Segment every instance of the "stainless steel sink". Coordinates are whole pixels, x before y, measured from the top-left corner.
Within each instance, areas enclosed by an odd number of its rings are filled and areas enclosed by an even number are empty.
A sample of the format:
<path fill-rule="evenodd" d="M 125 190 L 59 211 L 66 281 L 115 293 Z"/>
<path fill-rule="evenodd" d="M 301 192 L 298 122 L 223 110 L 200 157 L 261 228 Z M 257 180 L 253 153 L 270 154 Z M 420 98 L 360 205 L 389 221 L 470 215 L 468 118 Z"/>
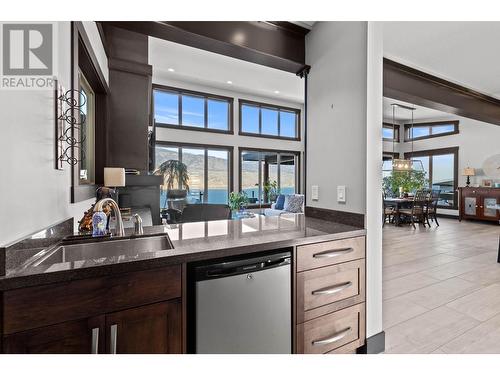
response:
<path fill-rule="evenodd" d="M 132 237 L 120 239 L 109 239 L 98 242 L 87 242 L 72 244 L 65 244 L 41 251 L 26 262 L 22 268 L 31 267 L 35 267 L 39 265 L 100 259 L 121 256 L 136 256 L 142 253 L 169 250 L 174 248 L 167 234 L 144 237 Z"/>

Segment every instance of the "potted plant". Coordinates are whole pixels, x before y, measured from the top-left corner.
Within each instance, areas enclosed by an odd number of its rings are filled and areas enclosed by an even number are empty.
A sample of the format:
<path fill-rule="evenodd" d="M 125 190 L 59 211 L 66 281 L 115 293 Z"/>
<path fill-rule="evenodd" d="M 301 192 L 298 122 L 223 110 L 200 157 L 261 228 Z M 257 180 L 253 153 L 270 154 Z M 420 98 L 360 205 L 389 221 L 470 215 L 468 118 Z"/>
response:
<path fill-rule="evenodd" d="M 278 194 L 278 186 L 277 181 L 273 180 L 272 182 L 268 180 L 267 180 L 263 187 L 264 191 L 266 197 L 269 202 L 275 202 L 277 198 Z"/>
<path fill-rule="evenodd" d="M 248 203 L 248 198 L 245 192 L 231 192 L 229 196 L 229 206 L 232 211 L 240 211 L 244 209 L 244 205 Z"/>
<path fill-rule="evenodd" d="M 168 199 L 180 199 L 185 198 L 189 189 L 189 176 L 187 166 L 183 163 L 177 160 L 169 160 L 162 163 L 154 172 L 154 174 L 163 176 L 163 183 L 161 187 L 162 191 L 164 191 L 166 196 L 164 208 L 167 206 Z M 185 189 L 174 189 L 174 185 L 182 187 Z"/>
<path fill-rule="evenodd" d="M 385 193 L 392 196 L 400 196 L 400 188 L 405 195 L 411 192 L 422 189 L 429 186 L 429 183 L 425 176 L 425 171 L 417 171 L 413 170 L 411 171 L 393 171 L 391 175 L 384 177 L 383 182 L 383 188 Z"/>

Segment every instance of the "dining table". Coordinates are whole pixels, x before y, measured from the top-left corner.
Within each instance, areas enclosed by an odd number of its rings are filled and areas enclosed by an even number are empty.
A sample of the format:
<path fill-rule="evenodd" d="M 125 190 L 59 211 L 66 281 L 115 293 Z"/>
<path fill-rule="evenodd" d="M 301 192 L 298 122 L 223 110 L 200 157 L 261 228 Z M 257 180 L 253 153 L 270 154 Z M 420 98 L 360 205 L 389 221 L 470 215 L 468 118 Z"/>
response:
<path fill-rule="evenodd" d="M 394 213 L 395 211 L 394 217 L 396 226 L 399 226 L 400 222 L 400 217 L 399 210 L 402 208 L 409 206 L 414 199 L 413 197 L 401 197 L 403 198 L 395 197 L 387 197 L 385 198 L 384 199 L 384 205 L 394 207 Z"/>

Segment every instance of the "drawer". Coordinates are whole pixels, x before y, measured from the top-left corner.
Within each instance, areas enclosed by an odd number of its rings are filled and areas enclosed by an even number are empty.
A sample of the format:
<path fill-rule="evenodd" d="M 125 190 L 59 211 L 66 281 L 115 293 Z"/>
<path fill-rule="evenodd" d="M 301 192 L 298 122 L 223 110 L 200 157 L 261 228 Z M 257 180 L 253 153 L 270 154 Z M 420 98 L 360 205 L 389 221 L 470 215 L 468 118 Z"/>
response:
<path fill-rule="evenodd" d="M 297 352 L 305 354 L 321 354 L 330 352 L 347 344 L 357 341 L 359 346 L 363 344 L 365 337 L 365 304 L 363 303 L 329 314 L 325 315 L 301 324 L 297 325 Z"/>
<path fill-rule="evenodd" d="M 319 243 L 299 246 L 297 248 L 297 272 L 308 270 L 358 259 L 365 258 L 365 236 L 346 239 L 323 242 Z"/>
<path fill-rule="evenodd" d="M 181 297 L 181 265 L 148 270 L 79 280 L 67 282 L 12 290 L 4 292 L 3 306 L 4 334 L 8 334 L 58 323 L 85 318 L 106 313 Z"/>
<path fill-rule="evenodd" d="M 303 272 L 297 274 L 296 284 L 297 294 L 297 321 L 301 322 L 359 303 L 364 302 L 365 294 L 365 260 L 361 259 L 353 261 Z"/>

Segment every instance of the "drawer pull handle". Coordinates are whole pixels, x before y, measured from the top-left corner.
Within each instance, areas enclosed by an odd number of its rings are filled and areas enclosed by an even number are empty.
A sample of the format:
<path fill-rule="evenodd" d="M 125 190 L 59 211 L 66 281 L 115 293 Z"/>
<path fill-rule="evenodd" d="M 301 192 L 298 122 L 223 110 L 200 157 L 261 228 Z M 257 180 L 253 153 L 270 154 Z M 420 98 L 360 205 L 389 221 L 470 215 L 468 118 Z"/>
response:
<path fill-rule="evenodd" d="M 326 251 L 314 254 L 313 257 L 316 258 L 331 258 L 350 253 L 354 251 L 355 250 L 351 247 L 347 248 L 344 248 Z"/>
<path fill-rule="evenodd" d="M 351 331 L 351 327 L 349 327 L 337 333 L 336 333 L 332 336 L 327 338 L 315 341 L 311 341 L 313 346 L 321 345 L 325 345 L 333 343 L 342 339 Z"/>
<path fill-rule="evenodd" d="M 112 354 L 116 354 L 117 344 L 117 333 L 118 329 L 117 328 L 117 324 L 113 324 L 110 328 L 111 333 L 110 346 L 110 353 Z"/>
<path fill-rule="evenodd" d="M 91 350 L 91 354 L 98 354 L 98 350 L 99 334 L 99 329 L 98 327 L 92 329 L 92 335 Z"/>
<path fill-rule="evenodd" d="M 312 292 L 313 295 L 329 295 L 337 293 L 342 291 L 352 286 L 352 282 L 348 282 L 331 286 L 321 289 L 313 291 Z"/>

